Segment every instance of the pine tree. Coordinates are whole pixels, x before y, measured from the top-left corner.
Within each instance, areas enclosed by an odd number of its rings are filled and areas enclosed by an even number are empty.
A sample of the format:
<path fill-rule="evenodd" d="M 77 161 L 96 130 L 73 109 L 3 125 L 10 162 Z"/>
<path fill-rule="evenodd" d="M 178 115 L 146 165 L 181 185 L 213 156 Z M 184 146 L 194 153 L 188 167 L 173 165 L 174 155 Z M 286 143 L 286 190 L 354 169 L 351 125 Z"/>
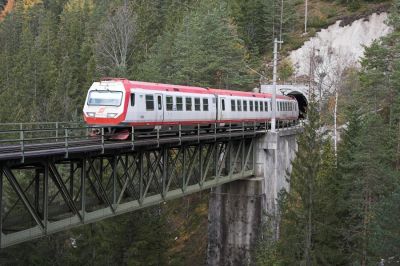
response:
<path fill-rule="evenodd" d="M 266 257 L 264 251 L 259 251 L 258 258 L 261 265 L 275 264 L 280 265 L 304 265 L 341 264 L 340 236 L 337 226 L 341 222 L 338 216 L 339 208 L 336 203 L 338 195 L 338 183 L 335 179 L 336 173 L 336 162 L 330 141 L 323 138 L 324 134 L 320 132 L 321 126 L 316 102 L 312 100 L 309 105 L 308 112 L 308 119 L 304 127 L 304 131 L 298 138 L 298 151 L 292 165 L 292 171 L 290 175 L 290 190 L 284 193 L 280 201 L 281 220 L 279 238 L 274 245 L 267 245 Z"/>
<path fill-rule="evenodd" d="M 161 77 L 164 81 L 168 81 L 174 83 L 196 85 L 208 87 L 209 86 L 223 88 L 243 88 L 247 85 L 251 84 L 252 80 L 245 67 L 246 63 L 244 59 L 246 55 L 246 51 L 233 26 L 229 21 L 226 10 L 226 6 L 223 2 L 203 1 L 197 9 L 185 16 L 174 38 L 172 34 L 168 33 L 159 39 L 155 47 L 159 52 L 148 60 L 143 67 L 146 71 L 145 78 L 150 79 Z M 168 48 L 173 41 L 173 45 L 172 49 Z M 154 77 L 148 74 L 155 73 Z"/>
<path fill-rule="evenodd" d="M 321 154 L 323 146 L 322 136 L 318 133 L 320 128 L 319 117 L 315 101 L 311 99 L 308 110 L 308 120 L 304 128 L 304 132 L 299 136 L 298 147 L 298 151 L 295 159 L 292 164 L 292 172 L 290 176 L 290 191 L 288 195 L 288 204 L 287 208 L 284 212 L 282 220 L 283 221 L 282 240 L 281 244 L 288 244 L 291 248 L 282 251 L 288 261 L 296 260 L 301 261 L 306 265 L 310 265 L 315 262 L 314 245 L 315 215 L 317 211 L 315 204 L 315 196 L 317 195 L 316 186 L 317 179 L 321 168 Z M 294 236 L 288 235 L 294 231 L 298 241 L 291 243 L 285 242 Z M 297 226 L 295 229 L 288 225 L 293 223 Z M 288 215 L 289 219 L 285 221 L 285 215 Z M 285 227 L 292 228 L 286 232 Z"/>
<path fill-rule="evenodd" d="M 263 54 L 267 51 L 272 51 L 274 38 L 280 38 L 281 31 L 285 41 L 287 33 L 291 32 L 293 29 L 295 14 L 294 1 L 290 0 L 253 0 L 245 1 L 235 0 L 229 2 L 232 16 L 238 26 L 240 34 L 243 38 L 248 49 L 255 54 Z M 282 22 L 281 19 L 281 11 L 283 11 L 282 16 Z M 281 8 L 283 4 L 283 10 Z"/>

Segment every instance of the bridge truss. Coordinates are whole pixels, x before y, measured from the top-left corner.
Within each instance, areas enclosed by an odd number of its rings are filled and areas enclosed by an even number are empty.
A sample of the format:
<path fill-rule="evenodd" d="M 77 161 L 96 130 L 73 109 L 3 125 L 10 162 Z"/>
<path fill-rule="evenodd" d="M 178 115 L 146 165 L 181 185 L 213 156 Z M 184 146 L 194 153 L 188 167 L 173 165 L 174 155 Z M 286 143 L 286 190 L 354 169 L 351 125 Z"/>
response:
<path fill-rule="evenodd" d="M 159 131 L 148 134 L 139 133 L 132 129 L 131 139 L 124 141 L 111 141 L 104 138 L 104 134 L 97 138 L 90 138 L 85 134 L 80 137 L 73 133 L 75 128 L 57 128 L 57 136 L 35 137 L 27 138 L 28 133 L 36 130 L 25 130 L 23 138 L 19 130 L 13 132 L 21 137 L 16 140 L 10 137 L 2 139 L 10 143 L 18 141 L 18 145 L 11 144 L 0 146 L 0 173 L 1 213 L 0 225 L 1 248 L 53 233 L 164 202 L 242 178 L 249 178 L 254 174 L 255 152 L 255 138 L 268 130 L 269 125 L 267 120 L 264 125 L 239 125 L 220 128 L 216 125 L 211 128 L 204 128 L 199 125 L 194 129 L 183 129 L 180 125 L 177 130 Z M 44 132 L 55 132 L 47 129 L 40 129 Z M 42 140 L 30 143 L 30 139 Z"/>

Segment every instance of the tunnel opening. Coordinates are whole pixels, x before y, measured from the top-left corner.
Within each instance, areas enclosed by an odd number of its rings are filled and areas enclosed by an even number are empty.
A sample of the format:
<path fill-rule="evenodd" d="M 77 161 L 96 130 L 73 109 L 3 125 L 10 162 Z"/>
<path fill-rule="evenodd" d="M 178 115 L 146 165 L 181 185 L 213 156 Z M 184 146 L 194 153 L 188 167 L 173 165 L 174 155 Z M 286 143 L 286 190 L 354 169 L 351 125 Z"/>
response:
<path fill-rule="evenodd" d="M 295 91 L 290 93 L 289 93 L 286 95 L 294 97 L 297 100 L 299 108 L 299 119 L 305 119 L 307 115 L 307 110 L 308 102 L 306 98 L 302 93 Z"/>

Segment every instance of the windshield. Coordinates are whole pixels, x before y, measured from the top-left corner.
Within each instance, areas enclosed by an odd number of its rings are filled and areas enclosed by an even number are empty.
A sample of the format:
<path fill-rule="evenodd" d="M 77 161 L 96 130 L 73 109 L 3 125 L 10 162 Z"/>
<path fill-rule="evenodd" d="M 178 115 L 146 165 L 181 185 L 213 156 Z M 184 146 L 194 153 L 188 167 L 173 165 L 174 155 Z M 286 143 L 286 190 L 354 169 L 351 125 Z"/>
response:
<path fill-rule="evenodd" d="M 88 100 L 88 105 L 97 106 L 119 106 L 121 105 L 122 97 L 122 92 L 118 91 L 90 91 L 89 97 Z"/>

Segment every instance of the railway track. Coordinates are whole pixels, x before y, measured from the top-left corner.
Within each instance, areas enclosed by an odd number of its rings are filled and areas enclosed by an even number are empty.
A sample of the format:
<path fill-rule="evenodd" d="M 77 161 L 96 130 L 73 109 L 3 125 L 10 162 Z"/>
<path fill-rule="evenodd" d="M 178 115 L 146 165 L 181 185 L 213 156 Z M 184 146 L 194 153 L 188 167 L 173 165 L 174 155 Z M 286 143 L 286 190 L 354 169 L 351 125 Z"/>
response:
<path fill-rule="evenodd" d="M 268 129 L 268 122 L 263 126 L 244 127 L 238 126 L 209 128 L 205 129 L 198 126 L 196 130 L 191 129 L 171 130 L 144 132 L 137 131 L 130 135 L 129 140 L 109 140 L 111 136 L 107 134 L 91 137 L 87 134 L 88 128 L 71 128 L 57 129 L 49 128 L 41 129 L 0 131 L 0 135 L 11 134 L 20 136 L 17 138 L 0 138 L 0 161 L 13 160 L 23 160 L 33 157 L 59 156 L 68 157 L 80 153 L 106 153 L 116 149 L 123 149 L 130 150 L 139 148 L 144 149 L 167 144 L 172 145 L 191 144 L 189 143 L 204 141 L 213 141 L 223 139 L 250 137 L 261 134 L 265 134 Z M 75 134 L 82 131 L 87 132 L 84 134 Z M 40 136 L 41 133 L 47 136 Z M 64 132 L 61 135 L 59 131 Z M 27 137 L 29 136 L 37 135 L 33 137 Z"/>

